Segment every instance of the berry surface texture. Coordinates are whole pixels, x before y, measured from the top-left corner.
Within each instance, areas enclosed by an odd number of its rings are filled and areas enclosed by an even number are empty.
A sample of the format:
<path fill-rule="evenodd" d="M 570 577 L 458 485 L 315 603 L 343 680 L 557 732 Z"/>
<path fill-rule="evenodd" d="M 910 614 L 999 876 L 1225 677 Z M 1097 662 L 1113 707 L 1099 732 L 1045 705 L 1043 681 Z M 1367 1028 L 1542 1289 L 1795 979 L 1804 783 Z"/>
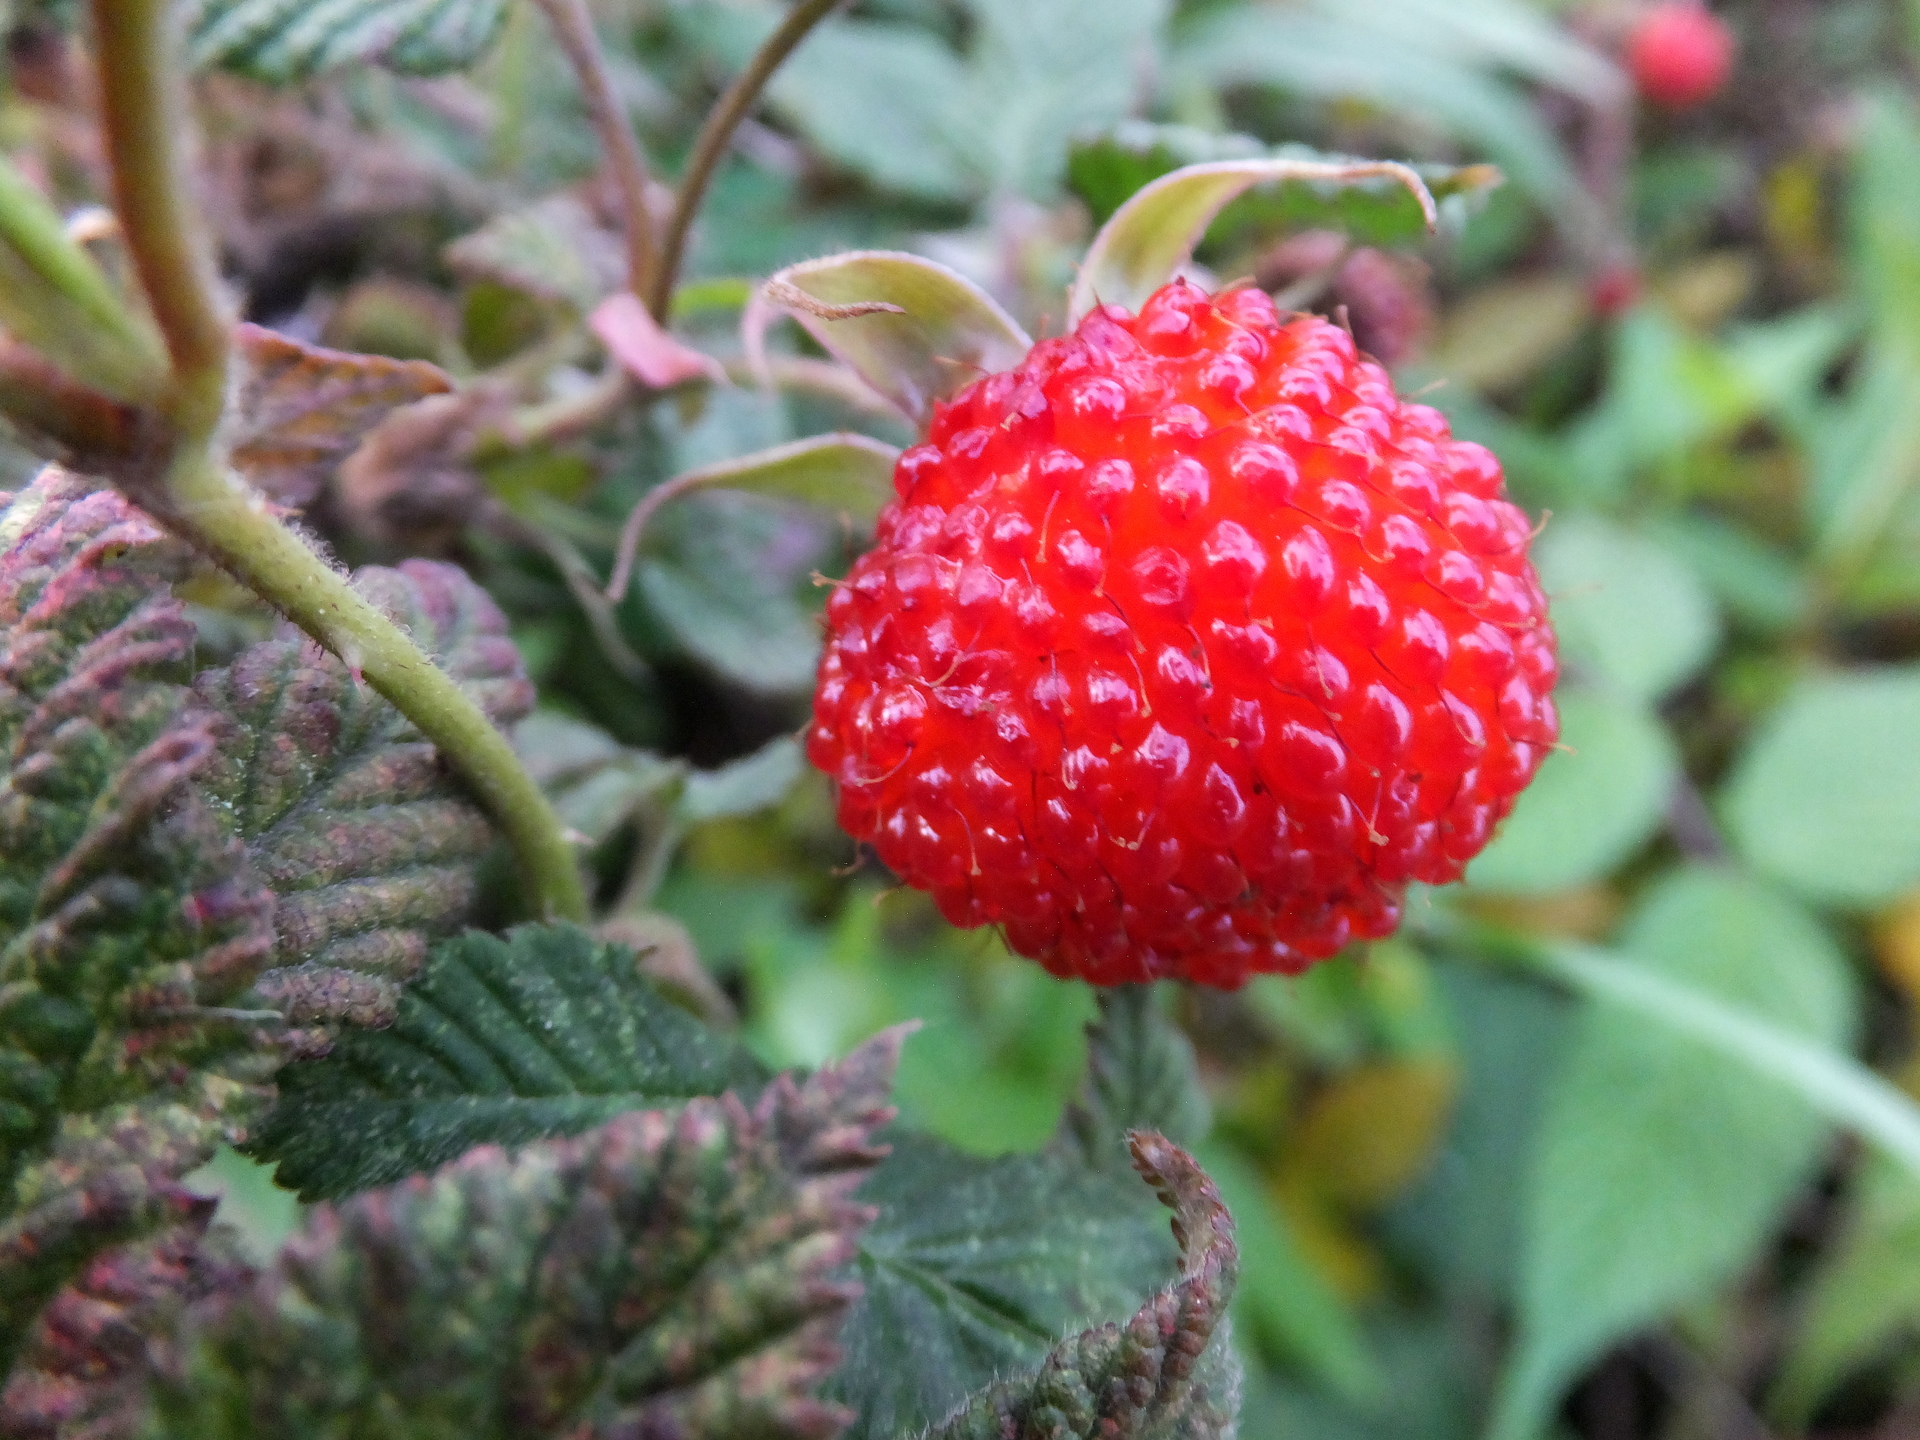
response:
<path fill-rule="evenodd" d="M 1554 638 L 1528 548 L 1532 530 L 1485 447 L 1454 440 L 1437 410 L 1399 400 L 1384 369 L 1358 355 L 1346 331 L 1315 317 L 1282 317 L 1259 290 L 1203 291 L 1175 280 L 1132 314 L 1111 305 L 1092 312 L 1071 335 L 1037 343 L 1017 368 L 977 380 L 936 413 L 927 441 L 902 455 L 875 542 L 831 595 L 808 754 L 837 783 L 840 823 L 959 926 L 1000 925 L 1011 947 L 1059 973 L 1106 985 L 1175 977 L 1230 989 L 1257 972 L 1290 972 L 1396 927 L 1408 882 L 1451 882 L 1486 844 L 1556 738 Z"/>

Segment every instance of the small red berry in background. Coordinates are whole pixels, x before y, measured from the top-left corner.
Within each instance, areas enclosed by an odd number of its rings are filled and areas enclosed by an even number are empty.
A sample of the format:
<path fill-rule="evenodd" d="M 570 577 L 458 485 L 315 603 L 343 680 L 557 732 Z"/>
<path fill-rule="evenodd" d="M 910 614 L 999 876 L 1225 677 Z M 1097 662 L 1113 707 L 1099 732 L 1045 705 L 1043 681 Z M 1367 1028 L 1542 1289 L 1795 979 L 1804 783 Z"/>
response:
<path fill-rule="evenodd" d="M 1384 369 L 1360 357 L 1346 332 L 1316 317 L 1281 318 L 1260 290 L 1206 294 L 1178 281 L 1153 294 L 1136 317 L 1109 305 L 1090 314 L 1071 335 L 1037 343 L 1017 368 L 976 381 L 937 412 L 927 441 L 902 455 L 875 543 L 831 596 L 808 755 L 837 782 L 841 824 L 960 926 L 1000 924 L 1011 947 L 1059 973 L 1109 985 L 1171 976 L 1231 988 L 1257 972 L 1296 972 L 1354 940 L 1392 932 L 1408 881 L 1450 882 L 1483 847 L 1556 738 L 1554 638 L 1532 564 L 1528 517 L 1503 498 L 1501 467 L 1483 446 L 1455 441 L 1438 411 L 1399 400 Z"/>
<path fill-rule="evenodd" d="M 1628 41 L 1627 61 L 1638 92 L 1651 103 L 1673 110 L 1689 109 L 1713 98 L 1723 87 L 1732 69 L 1735 48 L 1732 34 L 1724 22 L 1694 0 L 1664 0 L 1647 10 Z"/>
<path fill-rule="evenodd" d="M 1592 276 L 1589 286 L 1589 297 L 1595 311 L 1604 319 L 1612 319 L 1629 309 L 1639 300 L 1642 290 L 1642 279 L 1637 265 L 1630 261 L 1617 261 L 1606 264 Z"/>

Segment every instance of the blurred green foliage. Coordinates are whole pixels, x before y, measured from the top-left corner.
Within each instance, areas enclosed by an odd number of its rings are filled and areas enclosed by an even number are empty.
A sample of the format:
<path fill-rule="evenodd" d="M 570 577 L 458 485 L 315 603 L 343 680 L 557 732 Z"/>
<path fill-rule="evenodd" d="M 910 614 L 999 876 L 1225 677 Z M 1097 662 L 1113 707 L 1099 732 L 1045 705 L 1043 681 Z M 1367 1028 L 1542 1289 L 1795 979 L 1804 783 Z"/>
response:
<path fill-rule="evenodd" d="M 771 330 L 775 386 L 753 384 L 737 326 L 755 281 L 794 261 L 861 246 L 913 250 L 960 270 L 1036 334 L 1062 326 L 1066 287 L 1095 225 L 1142 183 L 1188 161 L 1313 149 L 1505 171 L 1504 188 L 1444 199 L 1439 235 L 1422 238 L 1397 194 L 1331 201 L 1293 186 L 1236 201 L 1197 255 L 1213 278 L 1251 277 L 1303 307 L 1335 308 L 1466 436 L 1492 445 L 1542 529 L 1536 552 L 1564 647 L 1563 744 L 1457 894 L 1415 894 L 1406 936 L 1288 979 L 1175 998 L 1215 1110 L 1200 1156 L 1240 1220 L 1236 1340 L 1248 1365 L 1248 1437 L 1694 1434 L 1898 1426 L 1920 1400 L 1920 1176 L 1840 1134 L 1845 1109 L 1640 1010 L 1510 964 L 1515 948 L 1582 942 L 1611 962 L 1896 1087 L 1920 1088 L 1920 110 L 1920 10 L 1896 0 L 1727 0 L 1741 58 L 1727 92 L 1686 115 L 1641 107 L 1615 60 L 1637 3 L 1509 0 L 865 0 L 825 23 L 779 75 L 715 180 L 674 310 L 677 336 L 721 360 L 738 383 L 626 406 L 503 453 L 442 456 L 455 486 L 452 516 L 393 510 L 388 492 L 334 493 L 312 518 L 349 558 L 431 550 L 464 560 L 506 609 L 546 707 L 524 747 L 592 848 L 602 904 L 621 917 L 672 916 L 761 1063 L 816 1065 L 913 1018 L 896 1094 L 908 1121 L 984 1156 L 1031 1150 L 1051 1135 L 1082 1070 L 1094 996 L 1011 956 L 992 933 L 956 933 L 837 835 L 827 785 L 793 761 L 817 648 L 815 572 L 838 573 L 862 538 L 831 514 L 716 493 L 674 505 L 647 531 L 630 593 L 597 599 L 630 507 L 673 475 L 835 429 L 902 444 L 908 427 L 822 374 L 822 354 L 790 325 Z M 253 2 L 192 5 L 199 56 L 273 78 L 327 72 L 305 91 L 207 81 L 211 208 L 251 315 L 334 344 L 441 357 L 463 380 L 504 378 L 522 414 L 576 403 L 596 381 L 582 316 L 620 280 L 596 150 L 571 78 L 532 8 L 469 3 L 439 41 L 341 24 L 326 48 L 245 28 Z M 707 105 L 781 13 L 769 0 L 595 0 L 615 88 L 659 177 L 678 174 Z M 48 96 L 47 22 L 19 5 L 0 138 L 25 171 L 74 204 L 96 197 L 72 110 Z M 268 1234 L 291 1220 L 230 1157 L 232 1203 Z M 1352 245 L 1392 249 L 1391 282 L 1355 279 Z M 407 285 L 403 332 L 364 296 Z M 492 39 L 477 66 L 428 81 L 394 73 L 461 63 Z"/>

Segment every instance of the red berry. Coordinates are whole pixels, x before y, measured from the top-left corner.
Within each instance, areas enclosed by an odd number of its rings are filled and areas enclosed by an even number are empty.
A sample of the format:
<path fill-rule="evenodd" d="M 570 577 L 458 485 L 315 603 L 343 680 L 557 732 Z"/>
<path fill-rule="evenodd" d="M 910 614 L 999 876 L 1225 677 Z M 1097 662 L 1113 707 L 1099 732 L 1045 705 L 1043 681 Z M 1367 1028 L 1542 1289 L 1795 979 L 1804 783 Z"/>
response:
<path fill-rule="evenodd" d="M 1392 932 L 1408 881 L 1449 882 L 1484 845 L 1555 739 L 1555 649 L 1521 511 L 1503 499 L 1500 466 L 1482 446 L 1452 441 L 1439 413 L 1398 399 L 1384 370 L 1359 357 L 1345 332 L 1314 317 L 1283 322 L 1258 290 L 1207 295 L 1175 281 L 1132 316 L 1114 306 L 1094 311 L 1071 336 L 1039 342 L 1015 370 L 982 378 L 937 411 L 927 441 L 903 455 L 875 543 L 831 598 L 808 754 L 838 782 L 840 822 L 959 925 L 1000 924 L 1011 946 L 1060 974 L 1111 984 L 1171 976 L 1232 988 L 1255 972 L 1294 972 L 1356 940 Z"/>
<path fill-rule="evenodd" d="M 1589 285 L 1589 298 L 1596 312 L 1604 319 L 1615 318 L 1636 304 L 1642 294 L 1642 279 L 1637 265 L 1630 261 L 1616 261 L 1603 266 L 1592 278 Z"/>
<path fill-rule="evenodd" d="M 1647 11 L 1628 42 L 1628 63 L 1639 93 L 1653 103 L 1674 110 L 1688 109 L 1713 97 L 1724 86 L 1733 65 L 1734 39 L 1727 25 L 1694 0 L 1664 0 Z"/>

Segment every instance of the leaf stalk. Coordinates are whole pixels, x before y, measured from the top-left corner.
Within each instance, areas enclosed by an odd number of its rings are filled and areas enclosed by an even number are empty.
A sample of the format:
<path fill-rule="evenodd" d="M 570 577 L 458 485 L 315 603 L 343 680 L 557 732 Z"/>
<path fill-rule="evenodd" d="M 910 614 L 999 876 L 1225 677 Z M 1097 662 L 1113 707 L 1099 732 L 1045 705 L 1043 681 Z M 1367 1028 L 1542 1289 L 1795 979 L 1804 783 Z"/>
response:
<path fill-rule="evenodd" d="M 683 175 L 646 302 L 655 319 L 665 321 L 690 230 L 712 176 L 736 131 L 775 72 L 808 33 L 841 2 L 837 0 L 801 0 L 753 55 L 748 64 L 723 93 L 702 124 Z"/>

